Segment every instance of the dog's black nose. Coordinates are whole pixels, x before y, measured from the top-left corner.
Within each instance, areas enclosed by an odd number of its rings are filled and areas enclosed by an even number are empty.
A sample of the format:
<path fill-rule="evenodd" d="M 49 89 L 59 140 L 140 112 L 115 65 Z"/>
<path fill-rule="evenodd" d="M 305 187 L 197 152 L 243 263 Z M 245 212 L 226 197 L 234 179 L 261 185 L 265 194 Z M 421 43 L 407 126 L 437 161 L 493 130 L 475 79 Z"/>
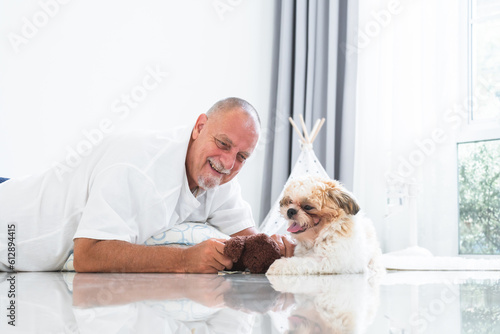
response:
<path fill-rule="evenodd" d="M 297 210 L 292 208 L 290 208 L 289 210 L 288 208 L 287 215 L 290 220 L 297 212 Z"/>

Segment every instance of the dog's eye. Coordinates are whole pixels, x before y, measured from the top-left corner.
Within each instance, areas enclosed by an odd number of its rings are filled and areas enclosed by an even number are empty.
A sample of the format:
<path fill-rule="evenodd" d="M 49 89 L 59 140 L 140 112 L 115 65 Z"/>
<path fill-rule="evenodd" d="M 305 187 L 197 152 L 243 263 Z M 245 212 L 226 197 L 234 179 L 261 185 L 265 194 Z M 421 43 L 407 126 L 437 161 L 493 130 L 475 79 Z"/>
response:
<path fill-rule="evenodd" d="M 314 207 L 307 205 L 306 205 L 302 208 L 307 211 L 315 209 L 314 208 Z"/>

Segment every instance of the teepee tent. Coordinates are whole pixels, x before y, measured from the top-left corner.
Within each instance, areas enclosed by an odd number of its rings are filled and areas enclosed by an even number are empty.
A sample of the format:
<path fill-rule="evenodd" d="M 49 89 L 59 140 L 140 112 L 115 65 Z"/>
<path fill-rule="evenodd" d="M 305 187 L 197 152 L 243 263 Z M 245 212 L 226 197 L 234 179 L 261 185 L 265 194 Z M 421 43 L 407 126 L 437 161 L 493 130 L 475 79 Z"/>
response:
<path fill-rule="evenodd" d="M 307 175 L 315 175 L 321 177 L 330 178 L 313 151 L 313 142 L 318 134 L 325 120 L 326 119 L 317 120 L 310 134 L 307 131 L 303 118 L 301 116 L 300 118 L 303 133 L 299 129 L 292 118 L 288 118 L 291 124 L 298 134 L 301 148 L 301 152 L 283 189 L 287 186 L 289 182 L 295 178 Z M 286 234 L 287 223 L 286 219 L 282 217 L 279 211 L 280 207 L 279 202 L 283 195 L 283 190 L 278 198 L 272 206 L 268 214 L 260 226 L 260 231 L 269 235 L 276 234 Z"/>

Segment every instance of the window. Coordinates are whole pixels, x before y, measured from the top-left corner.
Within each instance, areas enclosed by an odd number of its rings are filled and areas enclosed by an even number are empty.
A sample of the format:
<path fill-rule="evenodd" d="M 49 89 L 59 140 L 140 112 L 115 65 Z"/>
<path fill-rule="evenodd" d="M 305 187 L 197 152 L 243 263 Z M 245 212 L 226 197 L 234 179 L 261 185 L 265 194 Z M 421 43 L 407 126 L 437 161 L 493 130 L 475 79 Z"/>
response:
<path fill-rule="evenodd" d="M 471 96 L 475 97 L 470 112 L 470 117 L 472 121 L 488 121 L 496 119 L 500 116 L 500 7 L 499 0 L 471 0 L 469 20 L 469 42 L 470 48 L 469 53 L 470 57 L 469 61 L 470 71 L 470 88 Z M 483 88 L 484 92 L 478 90 Z"/>
<path fill-rule="evenodd" d="M 461 137 L 457 146 L 458 172 L 459 237 L 459 254 L 500 255 L 500 139 L 500 81 L 500 3 L 496 0 L 470 0 L 469 13 L 469 74 L 468 78 L 470 102 L 469 107 L 469 122 Z"/>
<path fill-rule="evenodd" d="M 481 196 L 474 193 L 482 190 L 473 184 L 481 180 L 459 177 L 459 169 L 474 168 L 470 176 L 479 176 L 478 170 L 488 168 L 488 173 L 494 173 L 493 165 L 499 164 L 497 143 L 500 139 L 500 0 L 436 1 L 415 1 L 402 4 L 402 10 L 364 49 L 359 49 L 356 118 L 355 182 L 354 191 L 364 210 L 375 223 L 384 253 L 397 251 L 418 246 L 426 249 L 436 256 L 456 256 L 460 254 L 496 254 L 484 242 L 474 237 L 484 233 L 474 215 L 483 203 L 461 200 L 460 195 Z M 383 1 L 362 0 L 360 4 L 360 30 L 373 20 L 371 14 L 381 10 Z M 474 252 L 463 248 L 467 244 L 480 250 Z M 466 203 L 475 210 L 468 213 L 463 209 Z M 476 231 L 464 228 L 476 224 Z M 486 163 L 487 156 L 497 160 Z"/>
<path fill-rule="evenodd" d="M 459 202 L 460 217 L 459 215 L 460 249 L 460 254 L 500 254 L 500 140 L 494 140 L 469 143 L 462 143 L 458 145 Z"/>

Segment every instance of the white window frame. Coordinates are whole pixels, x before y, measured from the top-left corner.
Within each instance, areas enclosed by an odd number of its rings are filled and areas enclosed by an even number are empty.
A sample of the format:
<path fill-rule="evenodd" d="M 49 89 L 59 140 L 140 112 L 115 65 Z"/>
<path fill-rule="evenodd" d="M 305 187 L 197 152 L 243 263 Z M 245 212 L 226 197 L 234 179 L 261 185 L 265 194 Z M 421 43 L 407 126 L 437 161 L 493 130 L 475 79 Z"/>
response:
<path fill-rule="evenodd" d="M 473 103 L 468 103 L 468 110 L 467 121 L 461 128 L 457 137 L 457 153 L 459 144 L 487 141 L 500 139 L 500 118 L 496 119 L 478 120 L 473 120 Z M 467 83 L 467 94 L 469 101 L 473 101 L 475 94 L 473 85 L 475 81 L 473 76 L 476 75 L 473 71 L 473 48 L 475 47 L 473 37 L 474 24 L 491 19 L 500 19 L 500 13 L 485 17 L 475 17 L 474 13 L 477 11 L 477 0 L 468 0 L 467 26 L 467 67 L 466 76 L 463 81 Z M 456 157 L 457 201 L 457 253 L 462 257 L 478 258 L 485 257 L 491 258 L 494 257 L 500 258 L 500 255 L 476 254 L 460 254 L 460 246 L 459 223 L 460 215 L 458 187 L 458 153 Z"/>
<path fill-rule="evenodd" d="M 482 141 L 496 139 L 500 139 L 500 119 L 478 120 L 472 120 L 473 110 L 473 105 L 469 103 L 468 118 L 467 124 L 461 130 L 458 137 L 458 143 Z M 468 54 L 467 61 L 467 76 L 466 78 L 468 95 L 472 101 L 476 94 L 473 86 L 474 82 L 473 77 L 476 73 L 473 73 L 473 64 L 472 60 L 473 56 L 472 50 L 474 46 L 473 35 L 472 36 L 474 24 L 480 22 L 494 18 L 500 20 L 500 13 L 487 17 L 475 18 L 474 14 L 477 10 L 477 0 L 468 0 L 468 19 L 467 50 Z"/>

